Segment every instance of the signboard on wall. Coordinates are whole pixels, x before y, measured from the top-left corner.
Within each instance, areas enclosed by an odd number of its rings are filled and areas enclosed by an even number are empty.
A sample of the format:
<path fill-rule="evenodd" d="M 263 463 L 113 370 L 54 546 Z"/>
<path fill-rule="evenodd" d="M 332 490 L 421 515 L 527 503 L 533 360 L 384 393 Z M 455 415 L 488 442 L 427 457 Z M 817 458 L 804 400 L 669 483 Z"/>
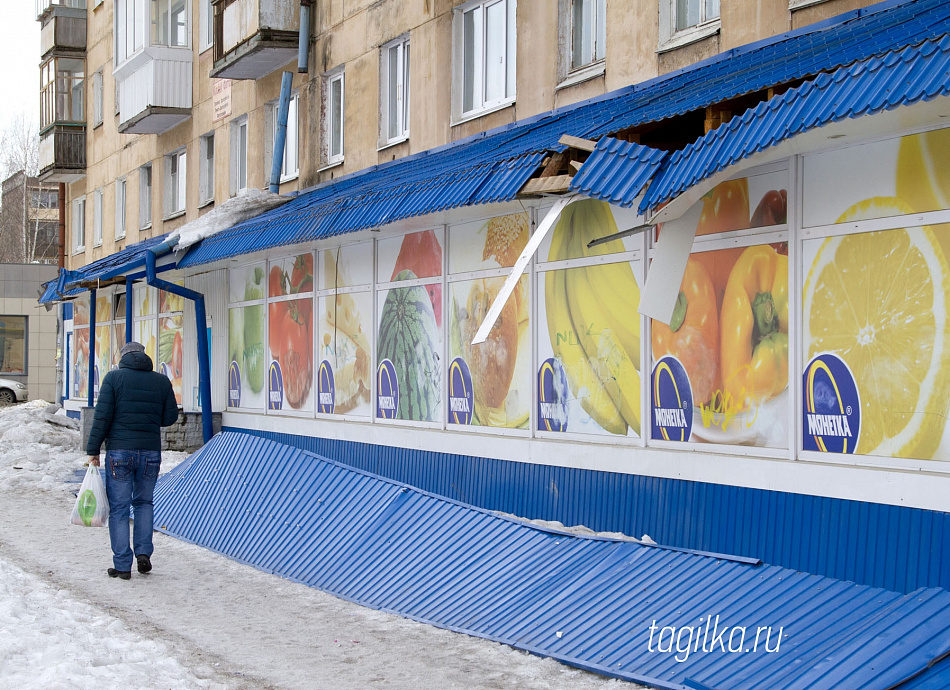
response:
<path fill-rule="evenodd" d="M 212 98 L 213 120 L 215 122 L 230 116 L 232 111 L 231 104 L 231 79 L 217 79 L 213 80 L 212 91 Z"/>

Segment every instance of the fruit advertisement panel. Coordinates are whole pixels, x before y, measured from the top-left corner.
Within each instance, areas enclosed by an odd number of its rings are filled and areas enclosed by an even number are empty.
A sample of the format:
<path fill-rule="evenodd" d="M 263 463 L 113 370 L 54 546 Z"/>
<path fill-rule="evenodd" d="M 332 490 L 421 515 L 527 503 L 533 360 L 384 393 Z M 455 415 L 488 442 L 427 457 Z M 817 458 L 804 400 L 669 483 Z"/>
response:
<path fill-rule="evenodd" d="M 651 437 L 657 439 L 780 448 L 788 446 L 788 242 L 699 251 L 713 245 L 723 234 L 787 224 L 787 172 L 783 170 L 721 182 L 677 220 L 657 229 L 658 238 L 675 226 L 694 228 L 697 240 L 687 263 L 669 325 L 652 320 Z"/>
<path fill-rule="evenodd" d="M 414 285 L 378 291 L 379 322 L 377 331 L 376 418 L 407 420 L 422 422 L 440 422 L 442 413 L 442 365 L 440 358 L 442 351 L 442 334 L 433 306 L 433 299 L 428 285 Z"/>
<path fill-rule="evenodd" d="M 447 379 L 449 404 L 448 419 L 450 424 L 526 429 L 529 425 L 531 400 L 531 343 L 529 323 L 528 277 L 523 275 L 483 344 L 472 346 L 472 340 L 505 280 L 503 276 L 450 283 L 449 369 Z"/>
<path fill-rule="evenodd" d="M 373 285 L 373 242 L 365 242 L 360 244 L 347 245 L 319 252 L 319 290 Z"/>
<path fill-rule="evenodd" d="M 804 157 L 803 196 L 803 226 L 808 227 L 950 209 L 950 173 L 946 164 L 950 151 L 950 127 L 928 132 L 855 146 L 840 150 L 813 154 Z M 938 239 L 946 255 L 950 244 Z"/>
<path fill-rule="evenodd" d="M 145 346 L 145 352 L 155 365 L 157 353 L 156 319 L 152 318 L 135 319 L 133 330 L 133 338 L 138 342 Z"/>
<path fill-rule="evenodd" d="M 89 331 L 88 325 L 74 330 L 72 353 L 72 397 L 86 399 L 88 395 Z"/>
<path fill-rule="evenodd" d="M 516 213 L 473 222 L 455 225 L 450 228 L 449 273 L 469 272 L 486 269 L 513 267 L 526 245 L 530 234 L 530 221 L 528 213 Z"/>
<path fill-rule="evenodd" d="M 946 434 L 950 393 L 950 319 L 946 316 L 950 290 L 948 259 L 950 225 L 919 226 L 909 222 L 903 228 L 811 239 L 802 242 L 804 271 L 803 300 L 803 449 L 808 450 L 927 460 L 950 460 L 950 435 Z M 805 220 L 810 224 L 850 223 L 948 208 L 950 204 L 950 178 L 946 173 L 946 153 L 950 148 L 950 130 L 944 129 L 805 158 Z"/>
<path fill-rule="evenodd" d="M 372 382 L 372 345 L 371 341 L 373 296 L 371 291 L 332 295 L 320 298 L 315 365 L 317 369 L 317 412 L 325 414 L 347 414 L 364 417 L 372 416 L 371 398 Z"/>
<path fill-rule="evenodd" d="M 179 314 L 164 316 L 159 319 L 158 357 L 155 363 L 157 370 L 169 378 L 178 403 L 182 403 L 182 375 L 183 353 L 183 316 Z"/>
<path fill-rule="evenodd" d="M 638 262 L 619 262 L 547 271 L 539 274 L 538 373 L 538 431 L 545 431 L 638 436 L 640 429 L 640 287 L 637 281 Z M 617 227 L 608 205 L 598 200 L 583 200 L 571 204 L 564 209 L 553 231 L 546 257 L 542 255 L 539 260 L 553 262 L 571 258 L 586 258 L 626 251 L 623 242 L 616 240 L 589 248 L 590 240 L 617 233 Z"/>
<path fill-rule="evenodd" d="M 145 285 L 137 285 L 133 287 L 134 319 L 133 335 L 134 339 L 145 347 L 145 351 L 155 364 L 157 355 L 157 341 L 155 317 L 157 305 L 157 290 L 153 287 Z"/>
<path fill-rule="evenodd" d="M 125 293 L 119 293 L 114 297 L 113 320 L 113 330 L 112 343 L 113 341 L 112 369 L 117 369 L 121 356 L 121 348 L 126 344 L 125 311 L 126 298 Z"/>
<path fill-rule="evenodd" d="M 311 252 L 271 262 L 268 277 L 268 341 L 269 361 L 267 377 L 268 397 L 267 410 L 313 411 L 313 398 L 311 392 L 313 380 L 313 301 L 312 297 L 314 264 Z M 309 295 L 300 299 L 286 299 L 297 295 Z"/>
<path fill-rule="evenodd" d="M 670 324 L 652 321 L 652 353 L 654 364 L 651 390 L 653 439 L 748 445 L 779 448 L 788 446 L 788 268 L 787 243 L 693 253 L 689 258 Z M 677 384 L 664 390 L 665 382 Z"/>
<path fill-rule="evenodd" d="M 228 406 L 234 408 L 264 409 L 266 396 L 265 385 L 267 363 L 265 349 L 265 309 L 264 298 L 267 285 L 265 264 L 261 263 L 231 269 L 229 273 L 229 302 L 259 302 L 248 306 L 229 308 Z"/>
<path fill-rule="evenodd" d="M 95 365 L 93 385 L 94 397 L 97 397 L 101 380 L 112 367 L 111 327 L 110 323 L 112 316 L 112 296 L 104 296 L 96 298 L 96 321 L 97 325 L 95 329 Z"/>

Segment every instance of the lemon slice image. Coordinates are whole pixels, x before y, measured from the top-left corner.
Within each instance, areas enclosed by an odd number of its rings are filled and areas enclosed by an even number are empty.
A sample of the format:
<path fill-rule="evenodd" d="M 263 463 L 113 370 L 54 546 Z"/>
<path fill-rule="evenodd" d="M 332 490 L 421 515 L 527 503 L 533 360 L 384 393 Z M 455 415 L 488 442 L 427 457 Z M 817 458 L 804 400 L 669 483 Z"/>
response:
<path fill-rule="evenodd" d="M 896 186 L 898 197 L 908 203 L 914 212 L 923 212 L 950 208 L 950 168 L 945 164 L 950 156 L 950 127 L 901 138 L 898 156 Z"/>
<path fill-rule="evenodd" d="M 834 352 L 847 362 L 855 377 L 861 400 L 861 433 L 856 453 L 892 457 L 932 458 L 944 431 L 950 382 L 950 360 L 945 354 L 950 333 L 947 315 L 948 265 L 932 231 L 925 227 L 912 227 L 828 238 L 822 243 L 805 282 L 803 300 L 803 342 L 807 361 L 820 352 Z M 899 199 L 878 197 L 861 202 L 848 209 L 837 222 L 910 214 L 910 209 Z"/>

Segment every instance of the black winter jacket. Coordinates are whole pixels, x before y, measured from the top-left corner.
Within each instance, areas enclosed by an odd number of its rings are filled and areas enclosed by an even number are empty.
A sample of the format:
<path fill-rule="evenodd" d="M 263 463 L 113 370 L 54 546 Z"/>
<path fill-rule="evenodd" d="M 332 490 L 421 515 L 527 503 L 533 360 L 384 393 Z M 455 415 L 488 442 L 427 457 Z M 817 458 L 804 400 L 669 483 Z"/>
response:
<path fill-rule="evenodd" d="M 178 419 L 179 411 L 170 380 L 166 376 L 154 371 L 151 358 L 143 352 L 130 352 L 121 358 L 118 369 L 108 372 L 102 381 L 91 429 L 86 447 L 87 456 L 98 455 L 104 441 L 108 450 L 161 450 L 160 427 L 173 425 Z"/>

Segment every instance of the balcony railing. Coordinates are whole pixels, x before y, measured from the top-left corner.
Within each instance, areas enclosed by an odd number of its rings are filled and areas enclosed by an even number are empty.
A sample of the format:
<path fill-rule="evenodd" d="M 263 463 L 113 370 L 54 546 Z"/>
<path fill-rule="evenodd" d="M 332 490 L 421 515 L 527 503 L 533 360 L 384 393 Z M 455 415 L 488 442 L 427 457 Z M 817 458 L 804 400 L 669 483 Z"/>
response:
<path fill-rule="evenodd" d="M 81 9 L 85 10 L 87 5 L 86 0 L 36 0 L 36 14 L 37 18 L 42 17 L 50 8 L 57 7 L 64 7 L 68 8 Z"/>
<path fill-rule="evenodd" d="M 85 175 L 86 159 L 86 144 L 85 125 L 57 124 L 45 130 L 41 136 L 39 146 L 39 179 L 48 182 L 75 182 Z"/>

